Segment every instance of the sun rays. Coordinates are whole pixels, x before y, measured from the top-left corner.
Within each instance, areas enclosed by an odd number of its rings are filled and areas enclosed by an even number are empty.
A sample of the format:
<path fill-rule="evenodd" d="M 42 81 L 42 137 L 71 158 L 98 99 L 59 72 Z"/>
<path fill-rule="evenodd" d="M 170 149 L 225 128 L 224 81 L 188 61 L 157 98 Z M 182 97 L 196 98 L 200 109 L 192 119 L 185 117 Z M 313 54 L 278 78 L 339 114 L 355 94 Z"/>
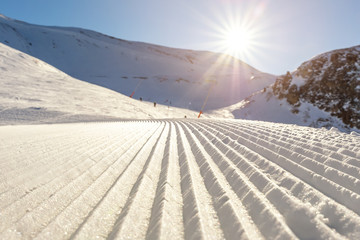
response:
<path fill-rule="evenodd" d="M 224 46 L 231 55 L 239 55 L 244 52 L 251 46 L 252 42 L 252 37 L 248 30 L 237 27 L 232 28 L 228 30 L 228 31 L 224 36 Z"/>
<path fill-rule="evenodd" d="M 237 62 L 236 58 L 246 62 L 251 60 L 255 60 L 258 56 L 262 55 L 262 50 L 266 45 L 266 36 L 267 29 L 263 20 L 262 15 L 267 6 L 266 1 L 257 2 L 249 2 L 245 3 L 244 2 L 237 4 L 224 4 L 223 8 L 219 9 L 212 9 L 212 18 L 206 17 L 198 13 L 206 26 L 207 31 L 206 34 L 210 40 L 207 45 L 215 51 L 227 54 L 227 57 L 221 57 L 218 62 L 229 64 Z M 230 56 L 235 58 L 228 57 Z"/>

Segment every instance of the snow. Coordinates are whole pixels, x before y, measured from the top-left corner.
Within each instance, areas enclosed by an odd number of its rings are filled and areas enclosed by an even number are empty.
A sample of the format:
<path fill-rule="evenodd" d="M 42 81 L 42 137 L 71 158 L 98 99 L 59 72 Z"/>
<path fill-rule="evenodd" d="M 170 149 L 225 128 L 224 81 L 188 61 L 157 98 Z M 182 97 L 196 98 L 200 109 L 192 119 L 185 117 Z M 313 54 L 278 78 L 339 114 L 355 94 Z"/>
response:
<path fill-rule="evenodd" d="M 358 239 L 360 235 L 360 136 L 321 129 L 257 121 L 235 120 L 130 120 L 118 122 L 4 126 L 0 127 L 0 192 L 0 239 L 74 239 L 104 238 L 160 239 L 209 238 L 224 239 L 297 239 Z"/>
<path fill-rule="evenodd" d="M 293 77 L 291 81 L 291 85 L 294 84 L 298 86 L 299 87 L 305 84 L 305 79 L 299 76 L 293 75 Z"/>
<path fill-rule="evenodd" d="M 222 117 L 239 119 L 256 120 L 280 123 L 295 124 L 300 126 L 323 127 L 329 128 L 334 127 L 340 130 L 340 131 L 349 133 L 350 131 L 360 132 L 360 130 L 356 128 L 348 128 L 342 123 L 341 119 L 331 116 L 331 114 L 320 109 L 314 106 L 310 103 L 301 101 L 299 107 L 295 107 L 291 105 L 284 99 L 280 100 L 272 94 L 271 90 L 268 88 L 266 92 L 261 91 L 256 93 L 242 101 L 236 104 L 209 112 L 212 117 L 217 117 L 222 118 Z"/>

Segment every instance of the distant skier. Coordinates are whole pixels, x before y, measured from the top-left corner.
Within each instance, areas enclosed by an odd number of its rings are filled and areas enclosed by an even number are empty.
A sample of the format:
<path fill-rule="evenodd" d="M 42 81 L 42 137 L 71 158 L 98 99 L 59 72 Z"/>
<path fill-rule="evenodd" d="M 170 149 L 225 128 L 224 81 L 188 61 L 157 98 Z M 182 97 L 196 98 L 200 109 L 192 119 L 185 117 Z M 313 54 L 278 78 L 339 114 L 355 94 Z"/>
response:
<path fill-rule="evenodd" d="M 142 101 L 142 97 L 140 97 L 139 100 Z"/>
<path fill-rule="evenodd" d="M 156 102 L 154 102 L 154 107 L 156 107 Z"/>

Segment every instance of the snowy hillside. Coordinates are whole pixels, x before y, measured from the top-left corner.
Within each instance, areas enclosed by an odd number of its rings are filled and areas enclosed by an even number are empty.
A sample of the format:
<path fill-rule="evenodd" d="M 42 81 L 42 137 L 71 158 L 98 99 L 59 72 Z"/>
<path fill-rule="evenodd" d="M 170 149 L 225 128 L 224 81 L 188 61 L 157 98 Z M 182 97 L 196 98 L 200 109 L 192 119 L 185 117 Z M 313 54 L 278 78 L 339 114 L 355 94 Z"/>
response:
<path fill-rule="evenodd" d="M 319 239 L 360 239 L 360 137 L 328 130 L 252 121 L 220 121 L 216 120 L 190 121 L 127 121 L 123 122 L 24 126 L 0 126 L 0 239 L 7 239 Z"/>
<path fill-rule="evenodd" d="M 203 103 L 209 89 L 212 87 L 207 109 L 212 109 L 228 106 L 238 102 L 254 92 L 267 86 L 275 81 L 275 77 L 261 72 L 238 60 L 223 54 L 169 48 L 143 43 L 126 41 L 84 29 L 37 26 L 14 20 L 0 15 L 0 42 L 40 59 L 68 74 L 75 78 L 99 85 L 119 92 L 129 96 L 135 90 L 134 98 L 157 102 L 185 108 L 199 110 Z"/>
<path fill-rule="evenodd" d="M 166 106 L 158 104 L 155 109 L 152 104 L 138 101 L 108 89 L 75 79 L 55 68 L 40 60 L 18 51 L 0 43 L 0 125 L 27 123 L 44 123 L 84 121 L 111 120 L 129 118 L 145 119 L 152 118 L 182 118 L 186 115 L 195 118 L 198 113 L 189 110 Z"/>
<path fill-rule="evenodd" d="M 304 63 L 295 72 L 278 77 L 274 85 L 256 93 L 239 103 L 217 111 L 220 115 L 234 116 L 239 118 L 287 123 L 317 127 L 325 127 L 329 128 L 334 126 L 344 131 L 360 131 L 360 46 L 350 48 L 337 50 L 322 54 Z"/>

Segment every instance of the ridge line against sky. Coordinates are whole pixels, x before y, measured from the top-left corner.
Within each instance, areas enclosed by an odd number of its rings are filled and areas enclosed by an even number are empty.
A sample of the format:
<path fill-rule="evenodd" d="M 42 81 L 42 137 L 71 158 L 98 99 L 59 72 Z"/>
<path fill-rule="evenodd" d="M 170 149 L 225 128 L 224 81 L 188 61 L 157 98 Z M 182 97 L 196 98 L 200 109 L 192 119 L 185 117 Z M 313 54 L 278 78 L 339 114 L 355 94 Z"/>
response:
<path fill-rule="evenodd" d="M 54 26 L 79 27 L 96 31 L 119 38 L 127 40 L 151 43 L 169 47 L 220 52 L 228 52 L 223 42 L 226 29 L 236 25 L 243 25 L 252 32 L 251 45 L 246 51 L 236 56 L 261 71 L 276 74 L 283 74 L 287 71 L 293 71 L 303 62 L 318 54 L 337 49 L 360 45 L 360 32 L 358 28 L 360 24 L 360 1 L 356 0 L 301 0 L 195 0 L 177 0 L 173 1 L 163 0 L 142 1 L 138 0 L 105 0 L 101 1 L 91 0 L 68 0 L 58 1 L 38 0 L 34 1 L 22 0 L 2 0 L 0 13 L 8 17 L 34 24 Z"/>

